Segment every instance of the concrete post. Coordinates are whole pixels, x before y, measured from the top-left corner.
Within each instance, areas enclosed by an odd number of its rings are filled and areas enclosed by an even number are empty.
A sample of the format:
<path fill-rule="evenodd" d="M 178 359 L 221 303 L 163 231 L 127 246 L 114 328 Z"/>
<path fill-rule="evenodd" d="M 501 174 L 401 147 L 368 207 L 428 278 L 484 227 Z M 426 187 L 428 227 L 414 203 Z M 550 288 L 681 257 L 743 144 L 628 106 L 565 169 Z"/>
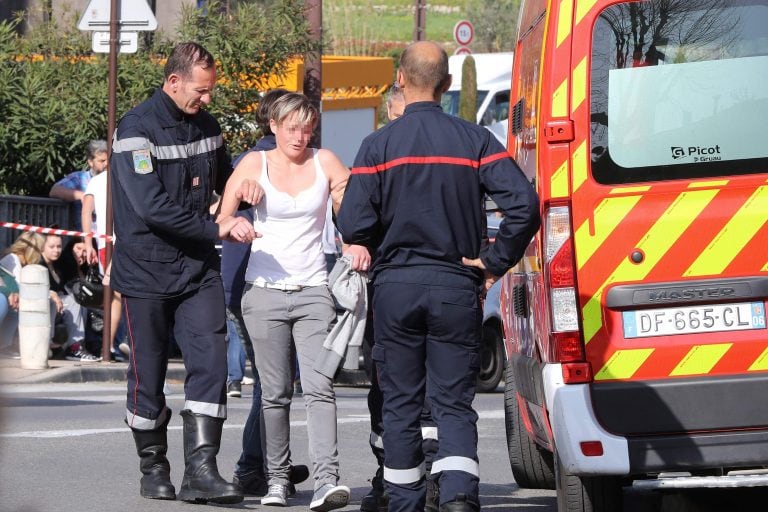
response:
<path fill-rule="evenodd" d="M 48 354 L 51 335 L 51 308 L 48 272 L 45 266 L 39 265 L 25 265 L 21 271 L 21 278 L 19 284 L 19 344 L 21 363 L 21 367 L 25 369 L 43 369 L 48 368 Z"/>

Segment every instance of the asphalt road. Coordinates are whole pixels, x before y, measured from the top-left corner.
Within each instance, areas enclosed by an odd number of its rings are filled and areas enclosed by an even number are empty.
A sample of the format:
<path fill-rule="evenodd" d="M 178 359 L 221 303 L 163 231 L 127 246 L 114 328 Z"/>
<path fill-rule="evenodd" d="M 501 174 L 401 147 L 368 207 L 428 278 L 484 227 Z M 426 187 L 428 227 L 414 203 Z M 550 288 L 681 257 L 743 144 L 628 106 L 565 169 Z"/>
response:
<path fill-rule="evenodd" d="M 2 387 L 3 405 L 0 421 L 0 512 L 173 511 L 206 509 L 181 502 L 162 502 L 142 499 L 139 495 L 139 477 L 138 460 L 130 433 L 123 423 L 125 393 L 122 384 L 57 384 Z M 474 404 L 480 415 L 479 425 L 481 474 L 481 497 L 484 510 L 525 512 L 555 511 L 554 491 L 521 490 L 514 484 L 507 457 L 503 413 L 503 393 L 479 394 Z M 343 483 L 352 489 L 352 502 L 343 511 L 358 511 L 360 499 L 368 492 L 370 479 L 375 470 L 375 462 L 368 447 L 369 424 L 366 399 L 367 388 L 337 387 L 339 447 Z M 242 428 L 250 406 L 250 387 L 244 386 L 244 398 L 231 398 L 218 462 L 221 474 L 229 480 L 240 449 Z M 183 403 L 180 385 L 172 385 L 173 393 L 168 401 L 175 414 L 169 428 L 169 457 L 172 467 L 172 478 L 178 490 L 183 470 L 181 419 L 178 415 Z M 294 401 L 292 415 L 292 448 L 294 462 L 307 463 L 306 417 L 302 398 Z M 313 487 L 308 482 L 298 486 L 298 493 L 283 510 L 307 511 Z M 257 498 L 249 498 L 240 504 L 221 507 L 236 509 L 262 509 Z"/>
<path fill-rule="evenodd" d="M 123 423 L 125 391 L 122 384 L 57 384 L 11 385 L 0 387 L 0 512 L 109 512 L 202 511 L 207 507 L 183 503 L 146 500 L 140 497 L 138 460 L 130 433 Z M 557 510 L 555 492 L 520 489 L 513 481 L 506 449 L 502 392 L 478 395 L 474 405 L 480 416 L 478 425 L 482 510 L 501 512 L 553 512 Z M 342 511 L 358 511 L 361 499 L 368 491 L 375 464 L 368 446 L 369 424 L 365 388 L 339 387 L 337 391 L 339 447 L 343 483 L 352 488 L 352 502 Z M 747 512 L 768 510 L 768 497 L 765 490 L 699 491 L 682 495 L 661 495 L 627 489 L 625 493 L 625 512 Z M 240 450 L 242 428 L 250 406 L 250 388 L 245 386 L 243 398 L 231 398 L 218 462 L 221 474 L 229 479 Z M 169 456 L 174 484 L 179 487 L 183 469 L 181 420 L 178 415 L 183 403 L 180 384 L 173 384 L 169 404 L 175 414 L 169 428 Z M 295 463 L 307 463 L 306 416 L 301 398 L 296 398 L 292 413 L 292 450 Z M 307 511 L 313 487 L 307 482 L 298 486 L 298 493 L 283 510 Z M 258 498 L 247 497 L 241 504 L 219 507 L 244 510 L 262 509 Z"/>

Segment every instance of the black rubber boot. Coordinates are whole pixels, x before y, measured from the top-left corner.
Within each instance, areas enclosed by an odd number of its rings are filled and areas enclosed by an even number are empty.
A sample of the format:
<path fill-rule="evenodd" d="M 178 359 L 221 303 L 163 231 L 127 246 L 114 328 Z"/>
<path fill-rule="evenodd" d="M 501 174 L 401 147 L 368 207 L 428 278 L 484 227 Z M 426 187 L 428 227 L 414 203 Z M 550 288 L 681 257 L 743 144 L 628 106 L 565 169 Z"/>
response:
<path fill-rule="evenodd" d="M 388 508 L 389 498 L 385 491 L 383 476 L 383 467 L 379 466 L 371 482 L 372 483 L 372 487 L 368 494 L 362 498 L 360 509 L 361 512 L 387 512 Z"/>
<path fill-rule="evenodd" d="M 169 409 L 167 419 L 156 430 L 145 430 L 131 429 L 140 461 L 140 469 L 143 475 L 140 484 L 140 493 L 142 497 L 150 499 L 172 500 L 176 498 L 175 489 L 170 479 L 170 464 L 166 457 L 167 449 L 167 426 L 170 420 L 171 413 Z"/>
<path fill-rule="evenodd" d="M 478 512 L 480 509 L 479 504 L 467 498 L 467 496 L 463 494 L 458 494 L 454 500 L 443 504 L 440 508 L 440 512 Z"/>
<path fill-rule="evenodd" d="M 178 497 L 181 501 L 201 503 L 213 502 L 223 504 L 240 503 L 243 499 L 243 494 L 238 487 L 224 480 L 219 474 L 216 461 L 216 456 L 219 451 L 224 419 L 194 413 L 184 409 L 181 413 L 183 420 L 185 471 L 180 491 Z"/>
<path fill-rule="evenodd" d="M 428 478 L 426 482 L 426 493 L 425 512 L 439 512 L 439 503 L 440 495 L 439 484 L 436 478 Z"/>

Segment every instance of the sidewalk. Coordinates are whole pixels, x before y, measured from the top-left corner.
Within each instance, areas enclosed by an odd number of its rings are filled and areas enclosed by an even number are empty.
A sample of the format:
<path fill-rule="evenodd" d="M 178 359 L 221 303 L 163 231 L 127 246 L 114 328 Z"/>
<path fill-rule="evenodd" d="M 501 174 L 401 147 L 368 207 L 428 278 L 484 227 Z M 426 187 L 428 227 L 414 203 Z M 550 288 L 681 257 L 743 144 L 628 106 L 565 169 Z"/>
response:
<path fill-rule="evenodd" d="M 48 360 L 48 369 L 21 369 L 21 361 L 17 359 L 0 359 L 0 384 L 30 384 L 63 383 L 108 382 L 125 382 L 128 362 L 104 362 L 86 363 L 63 360 Z M 336 386 L 367 386 L 369 383 L 363 371 L 341 370 L 335 380 Z M 179 359 L 171 359 L 168 365 L 167 380 L 183 382 L 186 374 L 183 362 Z"/>
<path fill-rule="evenodd" d="M 127 362 L 104 362 L 86 363 L 63 360 L 48 360 L 48 369 L 21 369 L 21 361 L 17 359 L 0 359 L 0 384 L 27 384 L 60 383 L 109 382 L 122 382 L 126 381 Z M 171 359 L 168 366 L 167 379 L 173 381 L 183 381 L 186 375 L 183 363 L 179 360 Z"/>

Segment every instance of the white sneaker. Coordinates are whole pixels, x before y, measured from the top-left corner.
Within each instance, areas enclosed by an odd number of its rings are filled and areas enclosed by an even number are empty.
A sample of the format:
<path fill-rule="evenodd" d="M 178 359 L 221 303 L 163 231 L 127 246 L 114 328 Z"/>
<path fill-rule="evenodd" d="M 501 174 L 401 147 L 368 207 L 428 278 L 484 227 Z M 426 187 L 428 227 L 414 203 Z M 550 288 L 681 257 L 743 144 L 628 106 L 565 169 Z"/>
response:
<path fill-rule="evenodd" d="M 266 506 L 279 506 L 283 507 L 287 506 L 287 485 L 277 484 L 270 484 L 267 493 L 261 500 L 261 505 Z"/>
<path fill-rule="evenodd" d="M 247 376 L 243 376 L 241 383 L 243 385 L 253 385 L 255 381 L 254 380 L 254 379 Z"/>
<path fill-rule="evenodd" d="M 348 504 L 350 496 L 350 489 L 346 486 L 333 485 L 328 483 L 314 491 L 313 497 L 310 506 L 310 510 L 317 512 L 325 512 L 344 507 Z"/>

